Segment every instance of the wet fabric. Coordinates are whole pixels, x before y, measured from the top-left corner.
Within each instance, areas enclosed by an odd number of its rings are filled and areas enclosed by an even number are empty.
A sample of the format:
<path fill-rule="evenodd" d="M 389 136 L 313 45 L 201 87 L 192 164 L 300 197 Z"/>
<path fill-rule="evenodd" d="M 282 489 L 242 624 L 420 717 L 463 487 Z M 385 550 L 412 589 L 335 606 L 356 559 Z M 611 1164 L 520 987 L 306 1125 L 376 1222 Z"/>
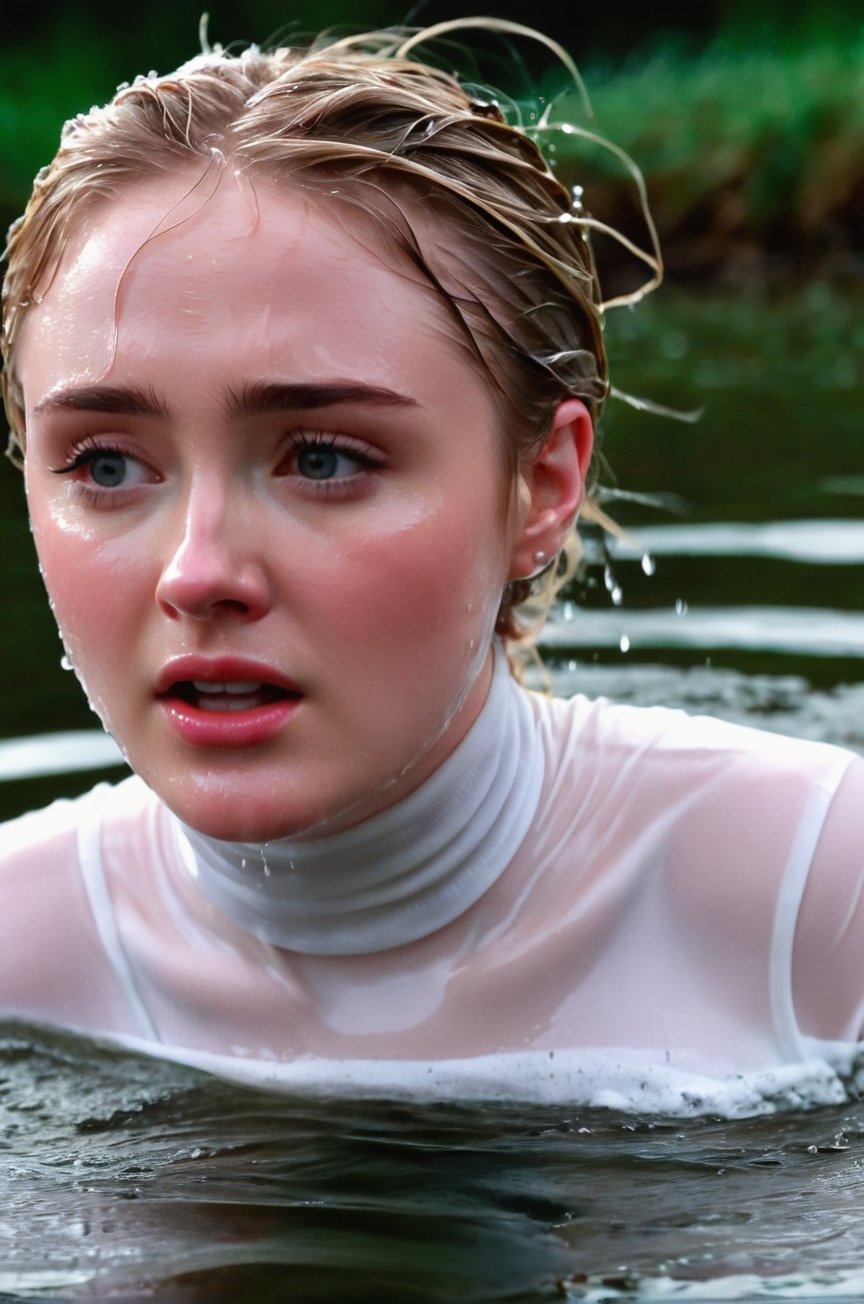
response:
<path fill-rule="evenodd" d="M 94 1034 L 248 1081 L 296 1089 L 623 1102 L 638 1084 L 717 1099 L 717 1085 L 764 1074 L 782 1091 L 785 1067 L 848 1058 L 862 1024 L 861 946 L 864 939 L 861 838 L 864 763 L 850 752 L 667 710 L 528 694 L 500 673 L 477 725 L 429 784 L 387 814 L 385 861 L 396 845 L 404 859 L 405 891 L 423 875 L 434 905 L 422 934 L 408 937 L 394 919 L 391 946 L 385 946 L 389 900 L 372 901 L 377 949 L 329 953 L 277 944 L 261 921 L 275 915 L 288 863 L 277 847 L 265 849 L 258 890 L 237 913 L 225 888 L 242 870 L 243 848 L 194 839 L 137 777 L 13 821 L 0 830 L 4 911 L 0 925 L 0 1008 L 8 1015 Z M 451 843 L 487 804 L 486 834 L 502 819 L 508 832 L 491 843 L 480 895 Z M 510 780 L 477 785 L 476 772 L 528 722 L 527 767 L 499 750 L 497 768 Z M 414 822 L 425 829 L 422 866 L 412 862 L 408 835 Z M 357 874 L 380 870 L 372 856 Z M 443 814 L 436 842 L 434 810 Z"/>

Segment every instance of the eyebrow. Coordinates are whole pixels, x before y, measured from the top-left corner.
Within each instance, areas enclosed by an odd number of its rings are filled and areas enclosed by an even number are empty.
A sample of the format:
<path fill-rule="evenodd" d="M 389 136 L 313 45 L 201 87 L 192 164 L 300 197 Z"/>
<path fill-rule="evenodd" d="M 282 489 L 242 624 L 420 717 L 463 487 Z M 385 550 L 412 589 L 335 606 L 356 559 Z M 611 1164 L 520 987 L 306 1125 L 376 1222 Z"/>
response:
<path fill-rule="evenodd" d="M 368 404 L 374 406 L 418 407 L 417 400 L 384 387 L 355 382 L 317 384 L 277 382 L 256 382 L 244 385 L 239 391 L 229 389 L 225 405 L 227 415 L 233 419 L 292 410 L 310 410 L 350 403 Z M 47 412 L 88 411 L 110 414 L 154 417 L 164 420 L 169 418 L 168 406 L 151 390 L 144 390 L 136 386 L 108 386 L 97 385 L 64 388 L 50 394 L 35 407 L 34 416 Z"/>
<path fill-rule="evenodd" d="M 314 384 L 306 383 L 256 382 L 244 385 L 240 391 L 229 390 L 226 407 L 228 416 L 233 418 L 264 415 L 278 411 L 299 410 L 306 411 L 343 404 L 366 404 L 374 406 L 418 406 L 417 400 L 387 388 L 356 382 Z"/>
<path fill-rule="evenodd" d="M 52 392 L 34 408 L 34 416 L 47 412 L 78 411 L 89 411 L 123 415 L 139 415 L 168 419 L 167 407 L 153 391 L 146 391 L 136 386 L 105 386 L 97 385 L 65 388 Z"/>

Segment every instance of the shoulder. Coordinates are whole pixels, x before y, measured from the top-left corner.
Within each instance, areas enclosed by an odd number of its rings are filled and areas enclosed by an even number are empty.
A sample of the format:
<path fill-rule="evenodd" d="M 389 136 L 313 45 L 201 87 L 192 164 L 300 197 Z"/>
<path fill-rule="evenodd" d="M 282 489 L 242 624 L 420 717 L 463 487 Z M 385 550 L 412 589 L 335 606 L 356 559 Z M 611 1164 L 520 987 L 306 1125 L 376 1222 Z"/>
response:
<path fill-rule="evenodd" d="M 547 766 L 541 821 L 569 851 L 571 862 L 593 864 L 606 880 L 653 885 L 664 893 L 665 908 L 706 948 L 727 947 L 729 934 L 758 941 L 752 955 L 767 945 L 781 892 L 791 872 L 805 875 L 827 830 L 832 830 L 833 856 L 857 862 L 864 829 L 864 801 L 843 799 L 843 821 L 833 817 L 839 791 L 864 771 L 864 761 L 845 749 L 664 708 L 642 708 L 583 698 L 560 700 L 542 698 L 534 703 Z"/>
<path fill-rule="evenodd" d="M 105 825 L 132 817 L 151 796 L 139 779 L 131 778 L 116 785 L 100 784 L 78 798 L 60 798 L 49 805 L 0 824 L 0 873 L 11 874 L 22 864 L 52 866 L 57 870 L 67 866 L 67 861 L 77 861 L 77 845 L 82 829 L 95 822 Z"/>
<path fill-rule="evenodd" d="M 100 785 L 83 796 L 72 800 L 63 799 L 0 825 L 0 1009 L 6 1014 L 37 1021 L 83 1027 L 110 1024 L 119 1001 L 110 967 L 106 962 L 83 871 L 82 858 L 88 833 L 97 839 L 103 827 L 126 823 L 146 799 L 147 789 L 137 780 L 128 780 L 116 786 Z"/>
<path fill-rule="evenodd" d="M 624 766 L 633 785 L 673 784 L 685 789 L 703 786 L 705 781 L 745 783 L 754 779 L 795 781 L 833 793 L 856 756 L 851 751 L 829 744 L 806 740 L 665 707 L 639 707 L 576 695 L 566 700 L 529 694 L 547 757 L 552 766 L 617 775 Z"/>

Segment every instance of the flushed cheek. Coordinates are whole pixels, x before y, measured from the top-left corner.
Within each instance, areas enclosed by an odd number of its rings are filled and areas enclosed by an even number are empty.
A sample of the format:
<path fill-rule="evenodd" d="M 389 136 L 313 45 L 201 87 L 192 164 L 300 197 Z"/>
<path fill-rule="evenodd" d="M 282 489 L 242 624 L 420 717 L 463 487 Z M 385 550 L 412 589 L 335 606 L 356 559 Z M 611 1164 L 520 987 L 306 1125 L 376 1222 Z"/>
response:
<path fill-rule="evenodd" d="M 390 536 L 365 537 L 331 569 L 329 583 L 319 571 L 320 593 L 328 592 L 327 612 L 335 627 L 331 632 L 357 655 L 359 640 L 369 652 L 387 641 L 415 646 L 424 663 L 468 651 L 491 636 L 504 577 L 500 553 L 485 542 L 465 541 L 460 527 L 453 522 L 433 538 L 422 526 Z"/>
<path fill-rule="evenodd" d="M 104 697 L 119 666 L 128 666 L 140 619 L 139 585 L 137 574 L 141 563 L 130 564 L 127 550 L 119 557 L 109 544 L 90 537 L 86 531 L 61 532 L 36 526 L 34 530 L 41 569 L 51 605 L 68 656 L 93 706 L 104 720 L 106 711 Z"/>

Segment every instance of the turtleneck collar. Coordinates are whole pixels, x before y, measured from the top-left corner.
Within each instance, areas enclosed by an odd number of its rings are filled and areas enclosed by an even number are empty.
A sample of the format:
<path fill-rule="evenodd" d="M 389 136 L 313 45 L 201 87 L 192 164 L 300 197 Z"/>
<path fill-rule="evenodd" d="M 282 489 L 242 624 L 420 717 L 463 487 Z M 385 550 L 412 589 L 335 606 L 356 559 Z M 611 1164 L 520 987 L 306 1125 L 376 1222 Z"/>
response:
<path fill-rule="evenodd" d="M 415 941 L 452 922 L 477 902 L 506 869 L 535 816 L 543 775 L 542 753 L 530 704 L 511 676 L 503 651 L 496 648 L 493 678 L 484 708 L 463 740 L 436 772 L 408 797 L 361 824 L 337 834 L 309 840 L 280 840 L 264 844 L 235 843 L 209 838 L 176 820 L 174 825 L 185 864 L 208 899 L 234 922 L 263 941 L 305 954 L 340 956 L 375 953 Z"/>

